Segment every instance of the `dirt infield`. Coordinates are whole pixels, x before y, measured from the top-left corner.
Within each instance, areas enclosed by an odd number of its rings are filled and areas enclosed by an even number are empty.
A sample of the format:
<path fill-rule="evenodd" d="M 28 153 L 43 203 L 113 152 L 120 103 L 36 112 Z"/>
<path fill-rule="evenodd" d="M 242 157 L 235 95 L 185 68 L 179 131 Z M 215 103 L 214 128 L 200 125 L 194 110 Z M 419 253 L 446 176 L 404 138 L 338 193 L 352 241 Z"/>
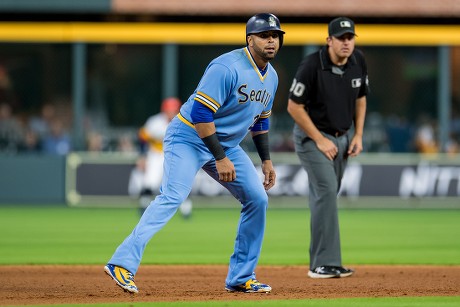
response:
<path fill-rule="evenodd" d="M 223 290 L 227 267 L 222 265 L 198 265 L 194 266 L 178 265 L 142 265 L 136 277 L 136 282 L 141 293 L 134 295 L 123 292 L 103 271 L 103 266 L 90 266 L 51 265 L 47 266 L 0 266 L 0 274 L 3 280 L 0 290 L 0 306 L 15 305 L 88 303 L 179 301 L 253 300 L 370 297 L 424 296 L 460 296 L 460 266 L 354 266 L 356 274 L 348 278 L 319 280 L 307 278 L 307 266 L 258 266 L 257 273 L 258 279 L 271 285 L 274 290 L 269 294 L 256 294 L 228 293 Z"/>

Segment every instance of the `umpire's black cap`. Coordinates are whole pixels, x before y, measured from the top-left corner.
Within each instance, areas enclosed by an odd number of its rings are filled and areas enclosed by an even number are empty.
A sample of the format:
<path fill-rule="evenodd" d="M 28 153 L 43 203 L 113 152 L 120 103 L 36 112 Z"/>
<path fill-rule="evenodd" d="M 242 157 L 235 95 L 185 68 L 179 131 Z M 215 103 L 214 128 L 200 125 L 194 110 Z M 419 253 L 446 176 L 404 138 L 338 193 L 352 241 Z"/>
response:
<path fill-rule="evenodd" d="M 330 22 L 328 26 L 328 32 L 329 36 L 339 37 L 347 33 L 351 34 L 356 35 L 354 22 L 350 19 L 346 17 L 338 17 Z"/>

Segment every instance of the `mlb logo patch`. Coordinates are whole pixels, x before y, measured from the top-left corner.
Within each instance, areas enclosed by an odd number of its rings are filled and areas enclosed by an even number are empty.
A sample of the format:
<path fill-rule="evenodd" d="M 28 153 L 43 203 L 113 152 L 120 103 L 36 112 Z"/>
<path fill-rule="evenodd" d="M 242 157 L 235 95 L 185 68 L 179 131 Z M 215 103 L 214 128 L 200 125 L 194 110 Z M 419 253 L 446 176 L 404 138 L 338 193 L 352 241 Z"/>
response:
<path fill-rule="evenodd" d="M 344 28 L 351 28 L 351 23 L 348 21 L 341 21 L 340 24 L 341 27 Z"/>
<path fill-rule="evenodd" d="M 357 88 L 361 87 L 361 78 L 356 78 L 358 79 L 352 79 L 351 82 L 352 88 Z"/>

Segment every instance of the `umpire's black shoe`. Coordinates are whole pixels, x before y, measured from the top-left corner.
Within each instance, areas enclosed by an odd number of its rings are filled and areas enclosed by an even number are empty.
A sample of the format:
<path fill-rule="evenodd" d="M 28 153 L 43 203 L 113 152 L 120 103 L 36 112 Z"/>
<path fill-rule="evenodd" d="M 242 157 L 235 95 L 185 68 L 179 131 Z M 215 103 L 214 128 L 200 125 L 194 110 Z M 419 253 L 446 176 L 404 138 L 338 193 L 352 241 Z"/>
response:
<path fill-rule="evenodd" d="M 346 277 L 347 277 L 351 276 L 354 272 L 354 270 L 352 269 L 350 269 L 342 267 L 335 267 L 336 270 L 339 271 L 340 275 L 341 278 Z"/>
<path fill-rule="evenodd" d="M 318 278 L 316 279 L 323 278 L 339 278 L 340 276 L 340 272 L 335 268 L 337 267 L 329 266 L 320 266 L 308 272 L 308 276 L 312 278 Z"/>

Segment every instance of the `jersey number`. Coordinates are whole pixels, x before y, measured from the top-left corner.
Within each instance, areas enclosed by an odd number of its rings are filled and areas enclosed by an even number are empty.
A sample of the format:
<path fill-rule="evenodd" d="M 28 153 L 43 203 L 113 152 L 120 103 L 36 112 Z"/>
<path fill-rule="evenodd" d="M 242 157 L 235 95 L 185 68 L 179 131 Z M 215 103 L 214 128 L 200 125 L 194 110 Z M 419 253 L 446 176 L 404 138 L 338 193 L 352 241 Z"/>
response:
<path fill-rule="evenodd" d="M 305 90 L 305 86 L 303 83 L 299 82 L 294 78 L 290 90 L 295 96 L 300 97 L 304 94 Z"/>

